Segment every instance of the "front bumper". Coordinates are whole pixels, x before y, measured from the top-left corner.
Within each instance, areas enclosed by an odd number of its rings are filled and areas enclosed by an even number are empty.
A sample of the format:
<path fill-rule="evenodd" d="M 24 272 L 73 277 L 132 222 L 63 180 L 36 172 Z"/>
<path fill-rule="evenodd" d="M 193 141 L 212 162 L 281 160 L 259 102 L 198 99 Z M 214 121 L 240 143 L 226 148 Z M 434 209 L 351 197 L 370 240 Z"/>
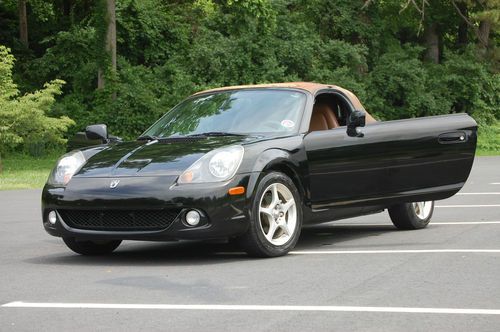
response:
<path fill-rule="evenodd" d="M 73 237 L 83 239 L 103 240 L 108 239 L 165 241 L 181 239 L 217 239 L 233 237 L 243 234 L 247 229 L 250 216 L 252 195 L 259 173 L 237 174 L 237 176 L 225 183 L 175 185 L 175 177 L 169 176 L 143 177 L 99 178 L 74 177 L 66 188 L 58 188 L 47 185 L 43 188 L 42 199 L 42 206 L 43 226 L 49 234 L 59 237 Z M 136 229 L 132 230 L 109 230 L 104 227 L 97 229 L 87 229 L 71 226 L 68 220 L 64 221 L 62 210 L 122 211 L 145 210 L 160 210 L 163 209 L 173 209 L 180 212 L 170 224 L 163 229 L 147 230 Z M 200 224 L 194 227 L 187 224 L 183 219 L 185 212 L 192 209 L 199 211 L 202 217 Z M 228 189 L 237 186 L 242 186 L 246 188 L 245 194 L 233 196 L 228 194 Z M 48 213 L 53 210 L 57 212 L 57 223 L 51 224 L 48 220 Z M 115 188 L 110 188 L 111 180 L 120 179 L 119 185 Z"/>

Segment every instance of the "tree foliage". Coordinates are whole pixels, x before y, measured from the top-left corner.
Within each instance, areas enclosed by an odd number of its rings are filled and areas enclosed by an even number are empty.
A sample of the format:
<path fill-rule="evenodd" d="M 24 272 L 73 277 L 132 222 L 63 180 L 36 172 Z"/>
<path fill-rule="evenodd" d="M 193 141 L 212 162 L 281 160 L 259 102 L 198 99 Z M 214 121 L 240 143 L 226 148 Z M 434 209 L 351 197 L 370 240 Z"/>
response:
<path fill-rule="evenodd" d="M 65 116 L 58 118 L 49 117 L 47 115 L 55 101 L 55 96 L 61 94 L 61 88 L 64 83 L 62 80 L 54 80 L 44 85 L 43 89 L 20 96 L 16 85 L 12 79 L 12 69 L 14 62 L 14 58 L 6 47 L 0 45 L 0 154 L 20 146 L 35 155 L 41 153 L 46 148 L 54 147 L 65 143 L 63 135 L 74 122 Z"/>
<path fill-rule="evenodd" d="M 19 42 L 16 0 L 0 1 L 0 44 L 10 45 L 17 60 L 14 70 L 14 77 L 22 93 L 38 89 L 46 82 L 58 78 L 68 82 L 63 86 L 55 83 L 44 91 L 61 88 L 62 94 L 44 111 L 54 117 L 68 116 L 76 121 L 69 134 L 92 122 L 107 122 L 112 133 L 128 138 L 136 136 L 161 115 L 189 94 L 202 89 L 227 85 L 306 80 L 340 85 L 355 92 L 369 111 L 384 120 L 467 111 L 482 123 L 493 123 L 499 116 L 500 79 L 499 74 L 499 0 L 434 0 L 420 1 L 396 0 L 170 0 L 116 0 L 117 46 L 117 72 L 106 71 L 106 86 L 97 90 L 97 71 L 105 62 L 103 42 L 107 26 L 103 16 L 103 2 L 86 0 L 28 1 L 29 49 Z M 487 39 L 487 43 L 481 43 L 480 32 Z"/>

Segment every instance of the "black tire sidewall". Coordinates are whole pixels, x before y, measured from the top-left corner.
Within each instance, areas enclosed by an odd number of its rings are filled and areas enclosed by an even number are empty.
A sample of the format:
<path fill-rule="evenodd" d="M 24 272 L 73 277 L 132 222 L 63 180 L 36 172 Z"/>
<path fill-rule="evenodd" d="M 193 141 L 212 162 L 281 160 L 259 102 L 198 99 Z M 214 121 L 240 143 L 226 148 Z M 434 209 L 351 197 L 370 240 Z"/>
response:
<path fill-rule="evenodd" d="M 417 215 L 415 211 L 412 203 L 405 203 L 393 206 L 389 208 L 389 214 L 393 223 L 397 228 L 405 230 L 412 230 L 425 228 L 429 223 L 433 215 L 434 209 L 434 201 L 432 201 L 432 205 L 430 214 L 424 219 L 420 219 Z"/>

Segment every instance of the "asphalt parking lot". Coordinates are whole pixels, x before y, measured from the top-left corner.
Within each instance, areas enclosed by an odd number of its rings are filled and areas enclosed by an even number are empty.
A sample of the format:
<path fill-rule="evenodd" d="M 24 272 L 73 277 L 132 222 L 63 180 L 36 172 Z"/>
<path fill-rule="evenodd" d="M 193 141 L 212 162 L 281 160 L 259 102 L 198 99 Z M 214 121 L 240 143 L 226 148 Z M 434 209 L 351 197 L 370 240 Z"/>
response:
<path fill-rule="evenodd" d="M 386 213 L 314 226 L 304 229 L 296 249 L 286 257 L 271 259 L 252 259 L 228 244 L 124 242 L 114 254 L 106 257 L 84 257 L 71 253 L 58 238 L 51 237 L 43 231 L 40 219 L 40 190 L 0 191 L 0 330 L 80 330 L 249 331 L 317 331 L 321 330 L 406 331 L 500 331 L 500 157 L 477 157 L 467 184 L 459 194 L 447 200 L 437 202 L 433 220 L 427 229 L 416 231 L 396 231 Z"/>

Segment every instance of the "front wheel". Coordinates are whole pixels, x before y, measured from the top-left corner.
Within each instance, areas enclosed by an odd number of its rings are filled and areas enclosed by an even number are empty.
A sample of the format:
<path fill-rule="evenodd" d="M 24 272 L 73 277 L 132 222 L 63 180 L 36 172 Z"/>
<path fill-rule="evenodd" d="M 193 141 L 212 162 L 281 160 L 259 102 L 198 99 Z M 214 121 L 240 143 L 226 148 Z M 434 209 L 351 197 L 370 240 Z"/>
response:
<path fill-rule="evenodd" d="M 430 221 L 433 213 L 434 207 L 434 201 L 426 201 L 424 202 L 416 202 L 399 204 L 388 208 L 389 215 L 393 223 L 397 228 L 402 229 L 408 230 L 421 229 L 426 227 Z"/>
<path fill-rule="evenodd" d="M 239 241 L 245 251 L 252 256 L 263 257 L 275 257 L 287 254 L 296 244 L 300 235 L 302 223 L 302 206 L 299 193 L 291 179 L 283 173 L 276 172 L 272 172 L 265 175 L 258 184 L 252 206 L 250 226 L 246 234 L 241 237 Z"/>
<path fill-rule="evenodd" d="M 112 252 L 121 244 L 122 240 L 102 241 L 79 240 L 75 238 L 66 237 L 62 239 L 67 246 L 67 247 L 73 251 L 79 254 L 84 255 L 103 255 L 108 254 Z"/>

